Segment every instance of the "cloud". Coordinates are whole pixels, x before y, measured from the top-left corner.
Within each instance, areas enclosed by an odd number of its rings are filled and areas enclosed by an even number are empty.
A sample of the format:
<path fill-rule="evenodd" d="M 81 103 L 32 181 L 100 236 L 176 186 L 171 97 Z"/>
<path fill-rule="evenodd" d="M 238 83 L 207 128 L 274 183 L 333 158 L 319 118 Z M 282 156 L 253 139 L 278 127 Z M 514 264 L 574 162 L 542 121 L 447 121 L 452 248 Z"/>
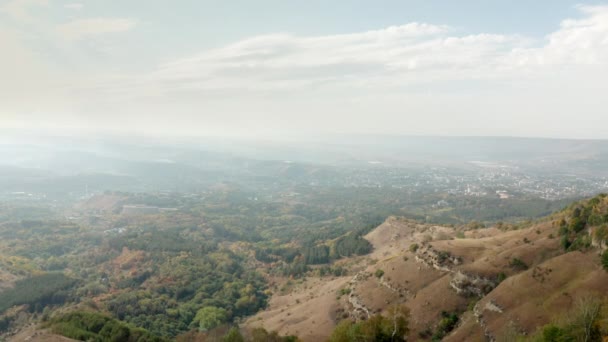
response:
<path fill-rule="evenodd" d="M 86 38 L 105 34 L 125 32 L 130 30 L 136 26 L 137 22 L 136 20 L 125 18 L 90 18 L 86 19 L 78 19 L 58 26 L 56 30 L 59 35 L 65 39 L 71 41 L 77 41 Z"/>
<path fill-rule="evenodd" d="M 608 75 L 608 59 L 606 53 L 608 7 L 580 7 L 580 18 L 564 20 L 555 31 L 540 39 L 516 35 L 483 33 L 465 34 L 446 26 L 416 23 L 357 33 L 321 36 L 300 36 L 284 33 L 256 36 L 160 65 L 149 73 L 112 75 L 97 79 L 80 89 L 77 98 L 97 98 L 96 107 L 103 108 L 105 113 L 144 112 L 155 118 L 148 122 L 158 130 L 197 130 L 200 124 L 215 132 L 233 131 L 239 127 L 258 132 L 333 130 L 355 132 L 445 134 L 528 135 L 586 137 L 605 137 L 605 132 L 596 124 L 607 104 L 601 86 Z M 163 113 L 175 113 L 170 120 L 163 120 Z M 578 119 L 572 122 L 572 114 L 576 111 Z M 180 127 L 179 119 L 188 122 Z"/>
<path fill-rule="evenodd" d="M 577 19 L 569 19 L 562 21 L 558 30 L 548 35 L 544 46 L 528 49 L 515 48 L 506 58 L 507 62 L 517 66 L 548 66 L 571 65 L 599 65 L 608 63 L 608 6 L 578 6 L 579 10 L 585 17 Z"/>
<path fill-rule="evenodd" d="M 541 41 L 517 35 L 486 34 L 455 35 L 450 27 L 419 23 L 414 23 L 377 30 L 348 34 L 304 37 L 283 33 L 252 37 L 223 47 L 161 65 L 158 69 L 140 79 L 144 83 L 153 82 L 155 90 L 162 89 L 168 92 L 198 92 L 216 90 L 282 91 L 291 89 L 339 87 L 375 88 L 404 87 L 432 82 L 447 82 L 467 80 L 509 80 L 524 76 L 529 78 L 529 72 L 546 72 L 548 66 L 558 67 L 568 65 L 606 64 L 608 60 L 608 6 L 587 7 L 580 6 L 581 18 L 564 20 L 558 29 Z"/>
<path fill-rule="evenodd" d="M 84 7 L 85 6 L 81 3 L 69 3 L 64 5 L 64 8 L 72 10 L 82 10 Z"/>
<path fill-rule="evenodd" d="M 111 58 L 90 58 L 91 51 L 108 42 L 116 50 L 133 53 L 124 46 L 102 38 L 107 34 L 129 31 L 138 24 L 135 20 L 102 18 L 74 20 L 56 28 L 55 43 L 73 63 L 63 69 L 57 67 L 60 82 L 53 83 L 52 74 L 44 86 L 56 90 L 55 83 L 65 84 L 66 104 L 63 108 L 93 125 L 104 123 L 109 127 L 128 117 L 137 129 L 144 126 L 160 131 L 171 129 L 198 132 L 203 125 L 210 130 L 276 131 L 291 127 L 292 131 L 326 129 L 383 133 L 544 135 L 589 137 L 606 137 L 604 128 L 607 123 L 603 108 L 608 107 L 603 90 L 608 73 L 608 6 L 580 6 L 578 18 L 564 20 L 553 32 L 541 38 L 481 32 L 466 34 L 447 26 L 424 23 L 414 23 L 346 34 L 303 36 L 282 32 L 252 37 L 150 67 L 115 64 Z M 44 89 L 26 91 L 28 83 L 38 84 L 38 72 L 23 77 L 15 70 L 29 70 L 25 62 L 41 57 L 32 50 L 25 58 L 21 55 L 0 56 L 0 60 L 23 84 L 16 88 L 12 81 L 0 80 L 0 90 L 24 89 L 28 102 L 46 110 L 56 108 L 41 99 L 48 91 Z M 79 62 L 88 64 L 80 69 L 73 66 Z M 38 69 L 51 68 L 46 63 Z"/>
<path fill-rule="evenodd" d="M 579 6 L 580 11 L 588 17 L 576 20 L 566 20 L 561 23 L 559 30 L 553 33 L 548 37 L 549 43 L 546 47 L 544 53 L 550 57 L 549 62 L 560 63 L 593 64 L 603 64 L 608 62 L 608 6 Z"/>
<path fill-rule="evenodd" d="M 50 0 L 11 0 L 4 5 L 0 6 L 0 13 L 6 13 L 12 18 L 18 21 L 25 22 L 31 21 L 32 17 L 30 13 L 31 10 L 37 7 L 44 6 L 48 6 Z"/>
<path fill-rule="evenodd" d="M 419 79 L 440 78 L 449 79 L 472 75 L 496 66 L 501 58 L 518 46 L 527 46 L 529 40 L 516 36 L 485 34 L 458 36 L 450 35 L 451 30 L 447 27 L 420 23 L 411 23 L 405 25 L 358 33 L 326 36 L 300 37 L 288 34 L 277 34 L 254 37 L 217 49 L 162 65 L 150 77 L 160 82 L 181 89 L 202 90 L 212 88 L 271 89 L 283 89 L 332 83 L 342 85 L 365 86 L 398 84 Z"/>

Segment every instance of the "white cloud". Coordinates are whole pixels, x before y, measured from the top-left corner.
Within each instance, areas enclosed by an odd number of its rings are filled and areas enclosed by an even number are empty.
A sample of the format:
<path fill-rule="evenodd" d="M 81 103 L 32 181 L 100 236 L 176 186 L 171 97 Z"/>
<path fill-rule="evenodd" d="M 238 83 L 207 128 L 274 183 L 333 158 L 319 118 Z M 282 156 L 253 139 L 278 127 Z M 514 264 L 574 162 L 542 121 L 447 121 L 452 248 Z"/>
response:
<path fill-rule="evenodd" d="M 86 19 L 78 19 L 61 25 L 57 27 L 57 31 L 64 39 L 72 41 L 77 41 L 85 38 L 104 34 L 125 32 L 130 30 L 135 27 L 137 23 L 135 20 L 126 18 L 90 18 Z"/>
<path fill-rule="evenodd" d="M 254 37 L 220 48 L 162 65 L 154 72 L 139 78 L 137 83 L 148 84 L 157 91 L 162 88 L 167 92 L 196 92 L 214 90 L 260 90 L 265 91 L 309 88 L 348 87 L 387 89 L 432 82 L 447 82 L 469 80 L 510 80 L 530 77 L 530 72 L 547 72 L 546 65 L 557 67 L 568 65 L 608 64 L 608 7 L 580 7 L 583 18 L 564 20 L 558 29 L 542 41 L 514 35 L 486 34 L 454 35 L 450 27 L 415 23 L 366 32 L 326 36 L 301 37 L 288 34 L 273 34 Z"/>
<path fill-rule="evenodd" d="M 67 49 L 65 55 L 77 61 L 89 61 L 84 72 L 59 69 L 61 82 L 70 82 L 69 102 L 72 113 L 82 113 L 83 121 L 110 126 L 127 117 L 139 128 L 141 121 L 159 131 L 170 129 L 199 133 L 199 127 L 225 127 L 229 130 L 314 130 L 320 127 L 353 132 L 444 134 L 496 134 L 606 137 L 604 127 L 608 122 L 603 109 L 608 106 L 603 87 L 608 75 L 608 7 L 582 7 L 579 18 L 564 20 L 555 31 L 540 39 L 514 35 L 481 33 L 465 34 L 446 26 L 416 23 L 363 32 L 321 36 L 301 36 L 285 33 L 256 36 L 162 64 L 147 71 L 130 70 L 128 65 L 103 64 L 89 57 L 90 45 L 96 47 L 106 39 L 87 39 L 132 29 L 136 24 L 135 20 L 102 18 L 74 20 L 55 29 L 66 40 L 54 45 Z M 52 109 L 42 98 L 44 91 L 26 91 L 28 82 L 37 83 L 37 74 L 21 75 L 14 70 L 28 70 L 27 61 L 36 59 L 38 55 L 30 53 L 27 60 L 20 55 L 0 56 L 0 60 L 23 84 L 15 88 L 12 82 L 0 79 L 0 89 L 21 89 L 36 106 Z M 129 54 L 133 51 L 109 41 L 111 47 Z"/>
<path fill-rule="evenodd" d="M 30 13 L 31 10 L 37 7 L 44 6 L 48 6 L 50 0 L 10 0 L 5 4 L 0 6 L 0 13 L 5 13 L 14 19 L 23 22 L 27 22 L 32 20 L 32 17 Z"/>
<path fill-rule="evenodd" d="M 64 8 L 72 10 L 82 10 L 84 7 L 85 6 L 81 3 L 69 3 L 64 5 Z"/>
<path fill-rule="evenodd" d="M 371 31 L 339 35 L 303 37 L 285 33 L 257 36 L 161 65 L 151 73 L 105 78 L 83 93 L 83 97 L 107 93 L 104 104 L 118 113 L 123 103 L 131 103 L 130 112 L 146 106 L 146 113 L 170 112 L 190 123 L 183 130 L 193 129 L 199 122 L 231 130 L 241 124 L 253 131 L 330 129 L 357 132 L 439 134 L 531 135 L 585 137 L 607 137 L 597 122 L 608 103 L 603 98 L 601 86 L 608 75 L 607 41 L 608 33 L 608 7 L 581 7 L 581 18 L 566 20 L 552 33 L 539 40 L 521 36 L 483 33 L 460 35 L 448 27 L 417 23 Z M 159 119 L 158 129 L 165 129 L 164 121 Z M 578 120 L 570 119 L 576 111 Z"/>
<path fill-rule="evenodd" d="M 542 47 L 530 49 L 514 49 L 507 58 L 508 62 L 518 66 L 585 65 L 593 65 L 608 64 L 608 6 L 579 6 L 580 12 L 586 16 L 579 19 L 569 19 L 562 21 L 558 30 L 547 36 L 547 41 Z"/>
<path fill-rule="evenodd" d="M 160 82 L 184 89 L 234 88 L 247 89 L 281 89 L 331 83 L 345 85 L 396 84 L 431 78 L 454 79 L 464 75 L 473 76 L 479 72 L 498 67 L 501 58 L 519 46 L 527 46 L 529 40 L 516 36 L 483 34 L 460 36 L 451 36 L 448 27 L 416 23 L 359 33 L 316 37 L 300 37 L 287 34 L 278 34 L 254 37 L 225 47 L 163 65 L 150 77 Z"/>
<path fill-rule="evenodd" d="M 545 50 L 547 54 L 551 54 L 553 62 L 585 64 L 599 64 L 608 63 L 608 6 L 580 6 L 579 9 L 588 17 L 577 20 L 566 20 L 561 23 L 560 29 L 549 36 L 549 43 Z"/>

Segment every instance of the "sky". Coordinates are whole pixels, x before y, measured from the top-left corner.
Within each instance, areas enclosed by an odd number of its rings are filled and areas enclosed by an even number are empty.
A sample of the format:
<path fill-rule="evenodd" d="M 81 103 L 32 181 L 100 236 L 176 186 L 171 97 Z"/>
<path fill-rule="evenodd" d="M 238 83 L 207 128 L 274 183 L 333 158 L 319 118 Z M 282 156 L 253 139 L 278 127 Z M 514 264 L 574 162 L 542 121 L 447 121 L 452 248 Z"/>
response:
<path fill-rule="evenodd" d="M 24 129 L 54 132 L 142 134 L 169 136 L 300 137 L 329 134 L 451 135 L 463 136 L 519 136 L 588 139 L 608 139 L 608 3 L 597 1 L 583 3 L 563 0 L 512 1 L 368 0 L 259 0 L 172 0 L 0 0 L 0 129 L 17 132 Z"/>

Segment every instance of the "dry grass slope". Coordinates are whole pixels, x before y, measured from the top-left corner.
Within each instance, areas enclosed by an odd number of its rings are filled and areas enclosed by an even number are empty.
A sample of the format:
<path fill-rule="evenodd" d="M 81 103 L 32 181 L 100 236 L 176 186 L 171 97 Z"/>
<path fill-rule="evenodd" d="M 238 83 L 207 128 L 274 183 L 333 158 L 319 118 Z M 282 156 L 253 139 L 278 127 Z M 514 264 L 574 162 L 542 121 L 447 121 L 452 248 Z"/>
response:
<path fill-rule="evenodd" d="M 296 334 L 306 341 L 325 341 L 337 323 L 343 318 L 364 319 L 368 314 L 381 313 L 392 303 L 403 303 L 411 310 L 410 333 L 409 340 L 420 340 L 422 332 L 435 329 L 443 311 L 460 314 L 460 323 L 445 341 L 482 341 L 500 336 L 507 327 L 527 334 L 550 321 L 573 305 L 576 298 L 588 294 L 600 295 L 608 289 L 608 276 L 600 266 L 597 251 L 564 253 L 558 239 L 558 226 L 547 220 L 524 229 L 507 231 L 491 228 L 466 232 L 465 238 L 455 238 L 458 234 L 453 228 L 426 225 L 400 218 L 392 217 L 364 237 L 372 243 L 374 250 L 370 255 L 341 261 L 350 271 L 351 277 L 329 278 L 310 277 L 288 294 L 272 296 L 269 308 L 249 319 L 245 325 L 249 327 L 260 326 L 286 334 Z M 351 293 L 339 296 L 341 289 L 348 289 Z M 520 267 L 514 267 L 514 260 L 522 261 Z M 412 243 L 420 247 L 415 251 L 410 250 Z M 382 270 L 382 277 L 375 276 L 377 270 Z"/>

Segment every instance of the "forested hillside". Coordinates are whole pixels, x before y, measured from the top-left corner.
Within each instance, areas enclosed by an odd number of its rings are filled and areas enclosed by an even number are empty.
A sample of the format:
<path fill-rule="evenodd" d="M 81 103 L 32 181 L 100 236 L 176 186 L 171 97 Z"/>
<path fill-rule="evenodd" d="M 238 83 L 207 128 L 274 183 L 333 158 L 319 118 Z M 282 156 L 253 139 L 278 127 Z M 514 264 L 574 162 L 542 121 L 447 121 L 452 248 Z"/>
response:
<path fill-rule="evenodd" d="M 409 215 L 412 219 L 421 219 L 417 214 L 408 214 L 408 200 L 396 192 L 386 191 L 382 196 L 374 190 L 308 190 L 276 200 L 260 197 L 249 191 L 232 186 L 197 195 L 174 193 L 140 193 L 110 192 L 87 199 L 66 209 L 64 216 L 41 203 L 28 209 L 6 205 L 2 211 L 0 265 L 5 273 L 4 287 L 10 287 L 0 292 L 1 328 L 7 335 L 15 332 L 26 323 L 50 319 L 52 330 L 71 337 L 78 336 L 103 340 L 110 334 L 142 334 L 152 339 L 172 339 L 189 334 L 230 333 L 228 328 L 265 309 L 273 295 L 289 293 L 301 280 L 311 277 L 329 278 L 354 276 L 350 261 L 375 253 L 375 248 L 365 236 L 392 214 Z M 604 196 L 571 206 L 559 215 L 559 236 L 566 250 L 590 248 L 592 240 L 581 232 L 590 227 L 598 237 L 604 232 Z M 452 226 L 460 231 L 481 230 L 494 222 L 505 231 L 529 226 L 531 221 L 505 221 L 488 221 L 486 216 L 458 208 L 460 202 L 451 200 L 457 207 L 448 211 L 442 207 L 432 209 L 442 214 L 423 220 L 430 223 L 451 212 L 444 223 L 454 222 L 453 217 L 466 223 L 469 216 L 477 220 L 470 223 Z M 98 313 L 109 319 L 108 328 L 75 325 L 76 318 L 106 321 L 104 317 L 86 316 L 87 312 Z M 562 202 L 547 202 L 535 210 L 534 200 L 523 200 L 522 205 L 538 215 L 559 206 Z M 518 201 L 502 202 L 498 209 L 515 216 L 527 215 L 512 206 Z M 477 208 L 490 208 L 495 201 L 461 199 L 462 203 Z M 63 309 L 73 310 L 76 316 L 60 319 Z M 244 339 L 254 338 L 244 331 Z M 384 271 L 378 271 L 377 277 L 382 278 Z M 282 335 L 299 335 L 294 331 Z"/>

